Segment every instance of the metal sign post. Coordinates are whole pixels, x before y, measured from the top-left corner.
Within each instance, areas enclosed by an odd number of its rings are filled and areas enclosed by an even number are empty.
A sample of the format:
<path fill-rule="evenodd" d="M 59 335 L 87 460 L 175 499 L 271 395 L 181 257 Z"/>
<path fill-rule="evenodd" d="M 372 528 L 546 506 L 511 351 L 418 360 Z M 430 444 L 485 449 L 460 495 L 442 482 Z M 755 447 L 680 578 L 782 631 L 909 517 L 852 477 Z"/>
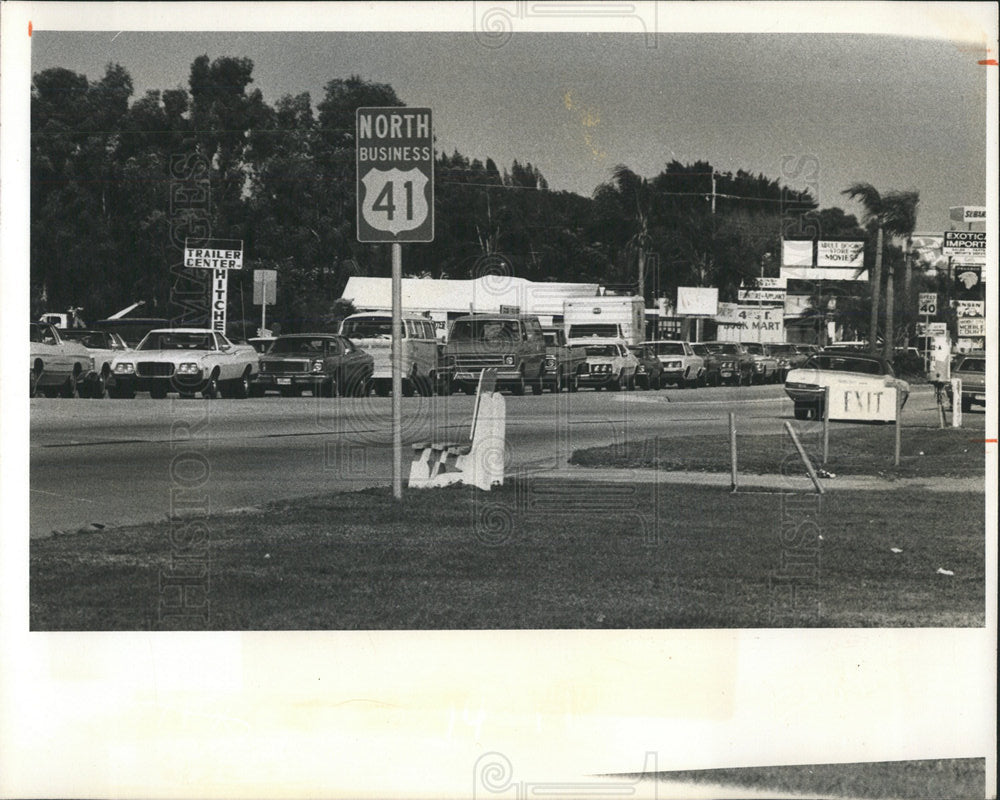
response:
<path fill-rule="evenodd" d="M 261 306 L 261 330 L 260 335 L 266 336 L 266 306 L 276 304 L 276 282 L 277 270 L 254 270 L 253 295 L 253 303 Z"/>
<path fill-rule="evenodd" d="M 393 496 L 398 500 L 402 498 L 402 439 L 401 435 L 402 357 L 402 326 L 401 303 L 402 257 L 401 242 L 431 242 L 434 237 L 434 146 L 431 108 L 363 107 L 356 110 L 357 218 L 357 237 L 360 242 L 387 242 L 392 244 L 392 381 Z"/>

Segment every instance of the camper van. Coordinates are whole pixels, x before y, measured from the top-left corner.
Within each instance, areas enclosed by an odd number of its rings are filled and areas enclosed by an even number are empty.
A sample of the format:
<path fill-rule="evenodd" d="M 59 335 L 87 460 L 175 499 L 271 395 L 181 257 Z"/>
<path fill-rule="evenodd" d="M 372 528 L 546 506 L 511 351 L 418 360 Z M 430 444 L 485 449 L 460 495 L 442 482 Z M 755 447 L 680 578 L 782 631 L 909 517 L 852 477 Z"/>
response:
<path fill-rule="evenodd" d="M 628 346 L 641 344 L 645 337 L 645 311 L 643 298 L 636 296 L 597 296 L 588 298 L 577 298 L 564 301 L 563 323 L 566 331 L 566 338 L 575 344 L 585 344 L 587 339 L 596 338 L 622 339 Z"/>

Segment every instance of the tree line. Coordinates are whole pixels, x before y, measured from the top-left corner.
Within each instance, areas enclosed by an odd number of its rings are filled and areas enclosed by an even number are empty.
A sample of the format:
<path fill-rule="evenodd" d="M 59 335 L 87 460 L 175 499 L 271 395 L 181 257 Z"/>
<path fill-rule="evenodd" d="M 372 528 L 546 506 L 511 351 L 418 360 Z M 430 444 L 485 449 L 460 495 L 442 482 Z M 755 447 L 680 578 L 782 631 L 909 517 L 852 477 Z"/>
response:
<path fill-rule="evenodd" d="M 316 105 L 308 92 L 283 96 L 270 105 L 253 85 L 253 62 L 247 58 L 202 56 L 192 62 L 186 87 L 149 91 L 135 99 L 131 75 L 119 64 L 109 64 L 98 81 L 60 67 L 34 74 L 31 99 L 31 313 L 82 305 L 86 318 L 99 318 L 142 299 L 150 316 L 166 316 L 180 255 L 176 233 L 178 183 L 170 168 L 175 159 L 194 157 L 203 166 L 204 206 L 199 224 L 214 237 L 244 240 L 244 272 L 231 280 L 229 319 L 254 317 L 259 310 L 249 304 L 252 269 L 278 270 L 278 303 L 267 315 L 288 330 L 331 315 L 351 275 L 389 276 L 389 247 L 356 241 L 354 123 L 358 106 L 404 106 L 393 87 L 353 76 L 328 80 Z M 531 280 L 589 282 L 629 287 L 648 298 L 672 297 L 677 286 L 718 286 L 721 299 L 735 301 L 738 286 L 760 274 L 762 262 L 778 263 L 781 239 L 790 231 L 811 229 L 826 238 L 860 238 L 873 243 L 880 228 L 877 212 L 864 225 L 838 208 L 820 209 L 810 192 L 793 190 L 766 175 L 718 170 L 705 160 L 686 165 L 672 159 L 652 178 L 641 177 L 622 164 L 589 197 L 551 189 L 538 166 L 515 159 L 508 167 L 455 151 L 435 155 L 435 241 L 405 248 L 404 269 L 413 276 L 459 279 L 502 270 Z M 874 247 L 866 247 L 866 262 L 874 262 Z M 902 255 L 890 246 L 886 259 Z"/>

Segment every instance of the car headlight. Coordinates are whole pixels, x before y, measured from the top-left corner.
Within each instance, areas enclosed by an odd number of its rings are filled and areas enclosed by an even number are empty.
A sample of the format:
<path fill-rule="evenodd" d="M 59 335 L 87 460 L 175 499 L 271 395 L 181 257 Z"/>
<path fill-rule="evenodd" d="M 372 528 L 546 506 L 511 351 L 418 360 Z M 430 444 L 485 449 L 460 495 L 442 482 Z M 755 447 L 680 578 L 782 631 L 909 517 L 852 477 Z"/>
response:
<path fill-rule="evenodd" d="M 761 362 L 754 362 L 753 367 L 756 371 L 761 371 L 765 369 L 765 365 Z"/>
<path fill-rule="evenodd" d="M 134 374 L 135 371 L 134 364 L 130 362 L 120 362 L 115 365 L 114 373 L 119 375 Z"/>
<path fill-rule="evenodd" d="M 640 364 L 638 366 L 637 364 L 636 372 L 640 374 L 644 374 L 646 373 L 646 369 L 644 365 Z"/>
<path fill-rule="evenodd" d="M 731 361 L 724 361 L 721 365 L 722 368 L 727 369 L 735 369 L 735 362 Z"/>
<path fill-rule="evenodd" d="M 193 375 L 201 372 L 200 366 L 194 362 L 183 362 L 178 365 L 177 370 L 177 374 L 182 375 Z"/>
<path fill-rule="evenodd" d="M 681 361 L 668 361 L 665 365 L 667 369 L 679 369 L 683 366 Z"/>
<path fill-rule="evenodd" d="M 312 372 L 317 373 L 323 371 L 324 363 L 322 359 L 312 360 L 311 368 Z"/>
<path fill-rule="evenodd" d="M 514 355 L 505 355 L 504 358 L 504 364 L 508 366 L 512 366 L 515 362 Z"/>

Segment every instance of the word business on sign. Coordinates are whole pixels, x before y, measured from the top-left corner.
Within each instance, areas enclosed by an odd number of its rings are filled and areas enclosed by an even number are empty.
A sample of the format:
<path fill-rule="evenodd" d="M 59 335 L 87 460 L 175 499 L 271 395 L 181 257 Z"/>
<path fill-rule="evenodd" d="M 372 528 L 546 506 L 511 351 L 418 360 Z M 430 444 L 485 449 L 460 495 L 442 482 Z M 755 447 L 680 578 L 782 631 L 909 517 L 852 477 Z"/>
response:
<path fill-rule="evenodd" d="M 434 154 L 431 110 L 427 108 L 385 107 L 363 107 L 356 111 L 357 207 L 357 235 L 360 242 L 431 242 L 434 234 Z"/>

